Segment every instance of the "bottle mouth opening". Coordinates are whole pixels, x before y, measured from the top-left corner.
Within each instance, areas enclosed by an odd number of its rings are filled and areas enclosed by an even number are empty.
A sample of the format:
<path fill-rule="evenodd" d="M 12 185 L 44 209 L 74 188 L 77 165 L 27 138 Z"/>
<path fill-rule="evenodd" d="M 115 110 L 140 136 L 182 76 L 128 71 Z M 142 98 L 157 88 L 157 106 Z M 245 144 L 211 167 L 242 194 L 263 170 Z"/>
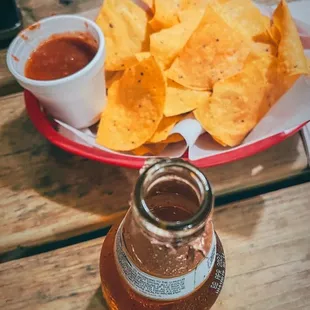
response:
<path fill-rule="evenodd" d="M 212 211 L 213 205 L 213 195 L 210 183 L 201 171 L 189 163 L 182 160 L 174 160 L 162 160 L 149 167 L 143 172 L 139 178 L 134 191 L 134 209 L 140 217 L 144 225 L 148 230 L 153 231 L 156 229 L 156 234 L 167 236 L 171 233 L 182 233 L 182 237 L 187 232 L 190 234 L 204 227 L 206 220 Z"/>

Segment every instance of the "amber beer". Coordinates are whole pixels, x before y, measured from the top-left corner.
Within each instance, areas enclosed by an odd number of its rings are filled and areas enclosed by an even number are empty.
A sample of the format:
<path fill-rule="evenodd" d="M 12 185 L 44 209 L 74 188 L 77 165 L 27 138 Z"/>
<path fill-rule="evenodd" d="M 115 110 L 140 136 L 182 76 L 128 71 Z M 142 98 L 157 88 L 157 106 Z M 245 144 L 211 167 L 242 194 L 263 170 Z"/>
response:
<path fill-rule="evenodd" d="M 222 244 L 213 227 L 212 216 L 214 199 L 210 184 L 202 172 L 190 164 L 181 160 L 162 160 L 147 168 L 140 176 L 136 184 L 131 201 L 131 207 L 122 222 L 112 228 L 103 243 L 100 260 L 100 271 L 103 294 L 111 310 L 140 310 L 144 309 L 173 310 L 209 310 L 215 302 L 222 288 L 225 276 L 225 258 Z"/>

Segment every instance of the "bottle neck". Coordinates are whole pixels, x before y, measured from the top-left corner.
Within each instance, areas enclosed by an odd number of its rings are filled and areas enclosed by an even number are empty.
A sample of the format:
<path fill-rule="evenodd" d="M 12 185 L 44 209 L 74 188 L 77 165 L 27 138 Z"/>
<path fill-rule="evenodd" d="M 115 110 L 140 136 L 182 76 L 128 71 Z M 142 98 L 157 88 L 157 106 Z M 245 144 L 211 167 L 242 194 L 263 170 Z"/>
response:
<path fill-rule="evenodd" d="M 201 171 L 190 164 L 181 160 L 163 160 L 145 170 L 138 180 L 134 191 L 131 205 L 133 212 L 141 226 L 146 230 L 160 237 L 181 238 L 189 237 L 203 230 L 205 223 L 212 212 L 214 200 L 211 185 Z"/>
<path fill-rule="evenodd" d="M 131 208 L 124 221 L 121 230 L 125 250 L 133 262 L 144 272 L 160 277 L 173 277 L 185 274 L 194 269 L 209 253 L 214 235 L 212 219 L 213 197 L 210 184 L 202 173 L 190 164 L 177 160 L 160 162 L 147 169 L 140 177 L 136 186 L 131 204 Z"/>
<path fill-rule="evenodd" d="M 150 231 L 145 228 L 131 210 L 127 214 L 119 229 L 119 233 L 122 239 L 124 250 L 132 262 L 142 271 L 153 276 L 163 278 L 167 277 L 171 278 L 185 275 L 194 270 L 199 263 L 207 257 L 212 250 L 212 242 L 214 242 L 215 236 L 211 215 L 207 220 L 203 228 L 192 235 L 181 238 L 159 236 Z"/>

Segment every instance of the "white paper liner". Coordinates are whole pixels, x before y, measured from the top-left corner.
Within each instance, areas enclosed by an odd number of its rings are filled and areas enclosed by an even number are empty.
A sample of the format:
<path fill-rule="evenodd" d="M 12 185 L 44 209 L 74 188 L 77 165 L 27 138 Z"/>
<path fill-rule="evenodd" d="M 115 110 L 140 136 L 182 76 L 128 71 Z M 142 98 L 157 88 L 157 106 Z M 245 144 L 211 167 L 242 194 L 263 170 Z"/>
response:
<path fill-rule="evenodd" d="M 158 157 L 181 157 L 188 148 L 188 156 L 190 160 L 197 160 L 222 153 L 231 151 L 235 149 L 239 149 L 282 132 L 289 133 L 297 127 L 310 120 L 310 77 L 301 77 L 289 91 L 279 100 L 245 139 L 242 144 L 234 148 L 224 147 L 215 142 L 203 129 L 198 121 L 191 114 L 185 119 L 177 124 L 173 129 L 170 134 L 178 133 L 184 137 L 185 142 L 170 144 Z M 301 1 L 296 3 L 290 3 L 289 7 L 297 25 L 299 33 L 305 49 L 306 54 L 310 57 L 310 27 L 307 23 L 309 8 L 309 1 Z M 95 140 L 95 134 L 88 129 L 78 130 L 57 120 L 56 121 L 60 126 L 59 132 L 68 138 L 82 144 L 101 149 L 111 153 L 117 153 L 97 144 Z M 257 5 L 264 15 L 271 16 L 275 7 L 269 7 L 261 5 Z M 308 137 L 308 146 L 310 150 L 310 123 L 305 136 Z M 126 153 L 129 156 L 136 156 Z M 152 156 L 143 156 L 147 158 Z"/>

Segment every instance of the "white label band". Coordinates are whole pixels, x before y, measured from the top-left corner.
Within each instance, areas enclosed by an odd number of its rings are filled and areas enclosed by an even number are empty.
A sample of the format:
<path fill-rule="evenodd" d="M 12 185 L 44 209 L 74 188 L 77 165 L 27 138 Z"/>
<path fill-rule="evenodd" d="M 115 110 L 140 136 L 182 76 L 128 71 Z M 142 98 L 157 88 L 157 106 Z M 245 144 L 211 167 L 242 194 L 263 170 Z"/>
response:
<path fill-rule="evenodd" d="M 138 293 L 148 298 L 158 300 L 175 300 L 186 296 L 193 292 L 197 288 L 201 286 L 207 279 L 214 266 L 216 257 L 216 237 L 214 231 L 213 234 L 211 247 L 208 254 L 196 267 L 196 268 L 187 274 L 182 276 L 171 278 L 161 278 L 155 277 L 144 272 L 137 268 L 131 260 L 126 254 L 126 250 L 123 250 L 122 231 L 122 226 L 121 224 L 116 235 L 115 246 L 115 250 L 116 258 L 118 262 L 119 268 L 123 276 L 132 289 Z"/>

